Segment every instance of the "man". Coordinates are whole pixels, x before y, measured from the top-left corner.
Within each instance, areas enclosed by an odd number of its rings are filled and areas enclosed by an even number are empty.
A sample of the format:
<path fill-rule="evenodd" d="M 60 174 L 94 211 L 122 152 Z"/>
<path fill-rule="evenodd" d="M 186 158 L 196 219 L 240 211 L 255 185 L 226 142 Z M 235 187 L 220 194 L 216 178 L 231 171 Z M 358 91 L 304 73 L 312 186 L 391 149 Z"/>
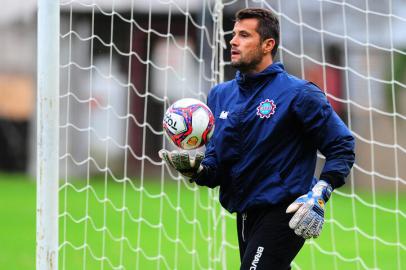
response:
<path fill-rule="evenodd" d="M 290 264 L 303 245 L 306 239 L 319 236 L 324 220 L 324 205 L 328 200 L 333 189 L 342 186 L 354 162 L 354 139 L 349 131 L 333 110 L 322 91 L 313 84 L 288 74 L 281 63 L 273 63 L 279 42 L 279 23 L 272 11 L 261 9 L 243 9 L 237 13 L 231 42 L 231 63 L 238 70 L 235 79 L 215 86 L 208 95 L 208 104 L 216 119 L 214 134 L 206 148 L 205 158 L 198 154 L 194 160 L 185 152 L 160 150 L 160 155 L 167 163 L 199 185 L 211 187 L 220 186 L 220 202 L 230 213 L 237 212 L 237 226 L 241 263 L 241 269 L 275 269 L 279 270 L 290 269 Z M 318 182 L 314 175 L 318 150 L 327 158 Z"/>

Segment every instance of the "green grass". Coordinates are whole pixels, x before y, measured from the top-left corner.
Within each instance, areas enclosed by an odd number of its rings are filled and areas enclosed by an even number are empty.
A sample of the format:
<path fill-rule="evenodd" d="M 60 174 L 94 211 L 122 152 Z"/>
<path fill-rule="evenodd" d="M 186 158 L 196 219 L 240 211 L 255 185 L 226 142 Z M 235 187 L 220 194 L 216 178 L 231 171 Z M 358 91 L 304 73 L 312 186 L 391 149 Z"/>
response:
<path fill-rule="evenodd" d="M 35 241 L 36 227 L 35 223 L 36 203 L 36 194 L 35 183 L 28 181 L 25 176 L 15 175 L 0 175 L 0 214 L 1 218 L 0 225 L 0 269 L 35 269 Z"/>
<path fill-rule="evenodd" d="M 90 180 L 91 189 L 87 188 L 87 181 L 76 181 L 72 183 L 75 187 L 65 185 L 60 191 L 60 242 L 59 263 L 60 269 L 112 269 L 122 265 L 127 269 L 199 269 L 203 268 L 222 269 L 225 261 L 228 269 L 238 269 L 239 261 L 235 231 L 235 221 L 229 215 L 225 219 L 226 223 L 221 223 L 221 212 L 216 199 L 211 196 L 213 192 L 205 188 L 198 188 L 192 184 L 167 179 L 162 186 L 160 181 L 144 180 L 142 190 L 140 179 L 124 184 L 109 180 L 106 185 L 103 179 Z M 404 217 L 375 208 L 368 207 L 356 200 L 334 194 L 333 199 L 328 203 L 327 220 L 333 217 L 336 222 L 327 222 L 319 239 L 307 243 L 294 262 L 302 269 L 367 269 L 375 267 L 379 269 L 406 269 L 406 221 Z M 35 183 L 20 175 L 0 174 L 0 212 L 2 218 L 0 224 L 0 269 L 35 269 L 35 218 L 36 190 Z M 392 209 L 396 207 L 394 194 L 382 193 L 376 194 L 375 200 L 380 206 Z M 404 214 L 406 210 L 406 195 L 402 193 L 397 207 Z M 374 202 L 371 193 L 358 193 L 360 197 L 368 203 Z M 221 258 L 222 251 L 226 252 L 226 261 Z M 205 208 L 215 206 L 215 213 Z M 228 244 L 222 247 L 222 239 Z M 401 247 L 392 243 L 402 243 Z M 373 234 L 376 238 L 370 239 Z"/>

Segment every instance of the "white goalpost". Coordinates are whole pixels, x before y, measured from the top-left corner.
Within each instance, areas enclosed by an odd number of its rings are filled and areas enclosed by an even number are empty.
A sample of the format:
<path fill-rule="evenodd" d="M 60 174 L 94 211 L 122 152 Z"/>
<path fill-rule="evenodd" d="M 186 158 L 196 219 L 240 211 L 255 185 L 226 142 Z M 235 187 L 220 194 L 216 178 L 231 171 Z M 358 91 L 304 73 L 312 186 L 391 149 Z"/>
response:
<path fill-rule="evenodd" d="M 222 81 L 233 79 L 235 71 L 230 65 L 229 48 L 235 11 L 247 7 L 270 8 L 280 19 L 281 39 L 276 61 L 281 61 L 289 73 L 313 82 L 324 90 L 331 104 L 353 133 L 356 140 L 356 162 L 345 186 L 335 191 L 327 205 L 326 220 L 321 237 L 307 242 L 292 264 L 292 269 L 403 269 L 406 265 L 406 167 L 406 98 L 406 8 L 401 0 L 374 1 L 330 0 L 244 0 L 38 0 L 37 180 L 37 270 L 54 269 L 239 269 L 239 260 L 235 215 L 225 211 L 218 202 L 219 190 L 196 186 L 165 166 L 158 156 L 158 150 L 175 148 L 165 138 L 162 128 L 162 115 L 171 103 L 185 96 L 205 101 L 211 87 Z M 325 159 L 320 153 L 316 176 Z"/>
<path fill-rule="evenodd" d="M 58 221 L 59 151 L 59 68 L 59 3 L 55 1 L 39 0 L 38 5 L 38 68 L 37 87 L 38 91 L 37 98 L 37 224 L 36 269 L 57 269 L 59 248 L 58 243 Z"/>

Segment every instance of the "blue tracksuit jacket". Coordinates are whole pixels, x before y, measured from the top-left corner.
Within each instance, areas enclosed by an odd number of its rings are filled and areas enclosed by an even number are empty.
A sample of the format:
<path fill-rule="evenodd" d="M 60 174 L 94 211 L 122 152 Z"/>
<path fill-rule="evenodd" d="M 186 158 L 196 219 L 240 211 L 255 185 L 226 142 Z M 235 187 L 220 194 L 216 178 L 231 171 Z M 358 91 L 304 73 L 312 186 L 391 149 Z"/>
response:
<path fill-rule="evenodd" d="M 204 170 L 192 180 L 198 184 L 210 187 L 220 186 L 220 203 L 230 212 L 241 212 L 252 206 L 262 204 L 275 204 L 289 200 L 293 200 L 298 196 L 306 194 L 316 182 L 314 175 L 318 150 L 327 158 L 320 177 L 336 187 L 342 186 L 354 162 L 354 139 L 349 130 L 333 110 L 322 91 L 313 84 L 295 77 L 286 72 L 282 64 L 277 62 L 271 65 L 262 72 L 254 75 L 247 75 L 237 72 L 235 79 L 215 86 L 210 92 L 207 103 L 215 117 L 215 130 L 211 139 L 207 146 L 203 162 Z"/>

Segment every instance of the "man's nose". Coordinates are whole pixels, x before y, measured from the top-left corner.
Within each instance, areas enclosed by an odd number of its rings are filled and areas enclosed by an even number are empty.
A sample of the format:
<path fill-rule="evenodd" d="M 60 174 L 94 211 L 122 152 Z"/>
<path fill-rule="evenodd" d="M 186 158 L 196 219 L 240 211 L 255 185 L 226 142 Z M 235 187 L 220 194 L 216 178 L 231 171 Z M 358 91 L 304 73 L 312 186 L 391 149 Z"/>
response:
<path fill-rule="evenodd" d="M 234 36 L 233 37 L 230 41 L 230 45 L 232 46 L 236 46 L 237 44 L 237 38 L 238 37 Z"/>

